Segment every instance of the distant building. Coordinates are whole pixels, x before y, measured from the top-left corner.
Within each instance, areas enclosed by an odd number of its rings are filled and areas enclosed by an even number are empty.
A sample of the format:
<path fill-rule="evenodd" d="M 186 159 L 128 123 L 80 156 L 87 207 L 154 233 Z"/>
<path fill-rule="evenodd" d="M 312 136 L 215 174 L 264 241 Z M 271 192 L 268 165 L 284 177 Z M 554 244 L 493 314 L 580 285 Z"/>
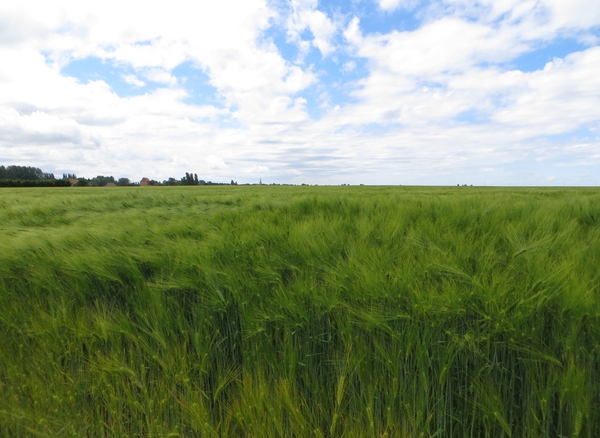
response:
<path fill-rule="evenodd" d="M 113 182 L 108 182 L 106 185 L 106 187 L 116 187 L 117 185 Z"/>
<path fill-rule="evenodd" d="M 140 182 L 140 186 L 150 186 L 151 184 L 150 180 L 149 179 L 144 177 Z"/>
<path fill-rule="evenodd" d="M 77 179 L 73 178 L 69 178 L 68 180 L 71 185 L 73 185 L 77 183 Z"/>

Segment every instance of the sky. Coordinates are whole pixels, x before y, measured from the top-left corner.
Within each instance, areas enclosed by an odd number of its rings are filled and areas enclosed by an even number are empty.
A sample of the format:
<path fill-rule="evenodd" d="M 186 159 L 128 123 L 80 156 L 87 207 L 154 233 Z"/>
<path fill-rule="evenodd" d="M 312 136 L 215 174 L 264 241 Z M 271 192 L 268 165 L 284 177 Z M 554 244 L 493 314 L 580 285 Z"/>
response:
<path fill-rule="evenodd" d="M 335 184 L 525 186 L 600 186 L 600 5 L 597 0 L 430 0 L 245 0 L 144 2 L 138 1 L 22 0 L 18 2 L 0 2 L 0 165 L 31 165 L 56 174 L 71 173 L 90 178 L 97 175 L 162 180 L 194 171 L 200 179 L 222 182 Z"/>

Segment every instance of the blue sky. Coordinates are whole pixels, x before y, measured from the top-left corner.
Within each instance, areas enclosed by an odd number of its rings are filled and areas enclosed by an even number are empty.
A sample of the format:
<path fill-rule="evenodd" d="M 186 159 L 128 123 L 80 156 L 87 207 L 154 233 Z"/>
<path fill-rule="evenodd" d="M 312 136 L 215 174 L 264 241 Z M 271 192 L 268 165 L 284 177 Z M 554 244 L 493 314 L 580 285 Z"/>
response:
<path fill-rule="evenodd" d="M 26 0 L 16 5 L 0 5 L 0 164 L 32 165 L 59 174 L 66 172 L 91 177 L 103 173 L 119 177 L 164 179 L 193 171 L 206 180 L 221 181 L 327 184 L 530 185 L 599 185 L 600 166 L 600 8 L 591 0 L 492 1 L 336 0 L 233 0 L 194 6 L 179 0 L 160 7 L 138 2 L 109 1 L 96 5 L 60 0 L 52 3 Z"/>

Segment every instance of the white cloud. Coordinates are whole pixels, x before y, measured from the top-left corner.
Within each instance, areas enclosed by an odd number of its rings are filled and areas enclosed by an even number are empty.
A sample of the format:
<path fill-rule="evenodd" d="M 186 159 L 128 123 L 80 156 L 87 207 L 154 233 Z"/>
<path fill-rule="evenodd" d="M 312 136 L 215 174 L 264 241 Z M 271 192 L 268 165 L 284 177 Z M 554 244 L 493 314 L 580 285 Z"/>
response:
<path fill-rule="evenodd" d="M 377 123 L 399 123 L 409 127 L 429 125 L 438 132 L 454 124 L 454 118 L 465 112 L 471 111 L 493 124 L 487 128 L 502 131 L 510 126 L 512 138 L 526 139 L 537 135 L 565 133 L 598 119 L 592 108 L 600 103 L 599 85 L 594 72 L 599 69 L 600 53 L 598 48 L 592 48 L 569 56 L 564 62 L 558 59 L 547 65 L 546 69 L 530 73 L 503 70 L 500 65 L 528 51 L 535 43 L 531 35 L 546 38 L 549 30 L 532 31 L 536 20 L 536 4 L 520 4 L 522 10 L 510 3 L 485 13 L 497 17 L 508 10 L 512 12 L 505 21 L 497 23 L 476 22 L 456 17 L 444 17 L 426 24 L 412 32 L 391 32 L 386 34 L 362 35 L 360 21 L 355 16 L 343 34 L 358 56 L 367 59 L 371 74 L 359 82 L 354 94 L 359 100 L 358 104 L 346 107 L 339 121 L 346 125 Z M 554 33 L 558 25 L 548 24 Z M 584 27 L 590 23 L 583 21 L 579 25 Z M 492 64 L 482 68 L 481 63 Z M 571 109 L 565 114 L 564 108 Z"/>
<path fill-rule="evenodd" d="M 261 174 L 265 174 L 269 172 L 269 168 L 265 166 L 259 165 L 254 165 L 249 167 L 245 167 L 241 169 L 241 172 L 247 174 L 255 174 L 253 175 Z"/>
<path fill-rule="evenodd" d="M 138 2 L 107 1 L 95 4 L 66 0 L 47 2 L 27 0 L 0 5 L 0 156 L 56 171 L 111 173 L 138 179 L 144 176 L 160 179 L 194 170 L 205 179 L 228 181 L 239 173 L 254 178 L 302 182 L 404 182 L 450 182 L 457 175 L 469 176 L 484 168 L 487 180 L 506 177 L 511 162 L 576 163 L 581 166 L 600 165 L 598 130 L 600 50 L 592 27 L 600 24 L 600 9 L 588 2 L 489 0 L 474 3 L 466 0 L 446 0 L 425 11 L 422 24 L 414 31 L 367 32 L 358 17 L 328 15 L 316 0 L 293 0 L 287 9 L 263 0 L 228 1 L 196 4 L 175 0 L 166 7 Z M 145 95 L 120 97 L 107 78 L 81 82 L 60 72 L 71 60 L 99 57 L 133 88 L 153 85 Z M 517 71 L 510 61 L 560 37 L 573 37 L 592 46 L 531 72 Z M 191 93 L 172 69 L 184 62 L 200 69 L 215 90 L 215 99 L 201 104 L 187 103 Z M 264 34 L 273 25 L 300 49 L 299 60 L 285 60 L 270 34 Z M 312 47 L 319 50 L 323 63 L 337 63 L 338 78 L 317 63 L 305 65 L 305 56 Z M 388 11 L 416 6 L 407 1 L 379 0 L 379 7 Z M 590 130 L 589 138 L 569 138 L 559 141 L 547 135 L 565 135 L 582 128 Z M 350 99 L 338 96 L 349 90 Z"/>
<path fill-rule="evenodd" d="M 544 69 L 526 74 L 520 77 L 525 86 L 522 92 L 516 95 L 512 104 L 498 111 L 493 119 L 501 123 L 519 127 L 525 131 L 535 130 L 539 134 L 561 134 L 598 121 L 598 117 L 594 109 L 600 105 L 600 75 L 597 74 L 600 69 L 600 47 L 596 47 L 569 55 L 564 59 L 555 59 L 552 63 L 548 63 Z"/>
<path fill-rule="evenodd" d="M 336 49 L 334 41 L 334 37 L 339 29 L 339 23 L 334 22 L 323 12 L 317 9 L 317 2 L 313 0 L 291 0 L 292 11 L 287 20 L 287 38 L 297 44 L 300 50 L 300 58 L 303 58 L 307 53 L 311 44 L 319 50 L 323 57 L 327 57 Z M 313 38 L 309 43 L 302 38 L 302 33 L 308 29 L 312 33 Z"/>
<path fill-rule="evenodd" d="M 399 8 L 403 8 L 412 9 L 418 4 L 418 0 L 376 0 L 380 8 L 387 11 L 391 11 L 395 10 Z"/>
<path fill-rule="evenodd" d="M 113 119 L 121 115 L 126 121 L 121 129 L 149 127 L 154 132 L 163 124 L 182 125 L 174 119 L 180 114 L 187 120 L 197 117 L 216 116 L 224 111 L 208 108 L 198 110 L 179 103 L 188 93 L 174 89 L 172 93 L 153 93 L 147 97 L 120 99 L 103 80 L 80 85 L 73 79 L 63 77 L 58 70 L 72 56 L 79 58 L 93 56 L 133 67 L 137 74 L 124 77 L 127 83 L 138 86 L 144 83 L 140 78 L 177 88 L 177 80 L 169 71 L 187 58 L 209 73 L 211 83 L 225 99 L 228 106 L 237 106 L 237 119 L 249 124 L 275 116 L 284 121 L 288 112 L 292 119 L 303 119 L 303 109 L 287 96 L 300 91 L 315 80 L 314 74 L 292 65 L 282 59 L 276 48 L 260 47 L 256 43 L 262 29 L 266 27 L 274 13 L 260 0 L 241 1 L 216 3 L 197 11 L 190 10 L 187 2 L 167 8 L 150 7 L 132 2 L 106 2 L 91 9 L 82 3 L 63 1 L 49 6 L 43 2 L 25 2 L 19 7 L 11 6 L 14 15 L 22 17 L 21 22 L 43 23 L 52 36 L 38 40 L 30 33 L 26 35 L 31 39 L 28 51 L 4 49 L 3 64 L 12 68 L 0 68 L 0 77 L 8 76 L 0 87 L 5 105 L 13 105 L 16 101 L 59 113 L 71 113 L 74 118 L 102 120 L 110 113 Z M 49 66 L 41 54 L 42 49 L 58 62 Z M 209 132 L 211 128 L 192 123 L 187 129 Z M 144 108 L 135 103 L 147 99 Z M 116 136 L 113 128 L 110 138 Z M 0 10 L 0 17 L 6 13 Z"/>
<path fill-rule="evenodd" d="M 396 32 L 380 35 L 371 35 L 363 37 L 359 29 L 357 20 L 352 21 L 346 31 L 346 37 L 355 48 L 357 55 L 371 60 L 374 69 L 387 71 L 391 73 L 406 76 L 430 77 L 437 74 L 447 72 L 459 72 L 485 61 L 497 63 L 512 59 L 524 52 L 529 48 L 526 42 L 518 41 L 518 35 L 501 29 L 495 29 L 491 26 L 450 17 L 445 18 L 429 23 L 414 31 Z"/>
<path fill-rule="evenodd" d="M 116 47 L 108 46 L 104 47 L 102 46 L 94 50 L 92 54 L 108 59 L 112 59 L 121 63 L 125 63 L 130 65 L 137 69 L 152 68 L 158 68 L 164 70 L 170 70 L 189 58 L 189 47 L 184 43 L 180 41 L 166 41 L 161 38 L 156 38 L 143 44 L 136 43 L 120 44 Z"/>
<path fill-rule="evenodd" d="M 177 79 L 168 72 L 159 68 L 151 68 L 153 69 L 141 70 L 141 73 L 146 79 L 150 81 L 172 86 L 177 85 Z"/>
<path fill-rule="evenodd" d="M 14 145 L 30 145 L 34 144 L 44 146 L 48 144 L 70 144 L 82 148 L 93 148 L 99 146 L 98 140 L 91 135 L 89 130 L 70 119 L 57 117 L 38 111 L 28 114 L 20 114 L 14 109 L 0 107 L 0 142 L 5 142 Z"/>
<path fill-rule="evenodd" d="M 142 87 L 146 85 L 143 81 L 140 80 L 137 76 L 133 75 L 125 75 L 124 78 L 125 82 L 131 85 L 133 85 L 137 87 Z"/>
<path fill-rule="evenodd" d="M 211 154 L 206 157 L 206 161 L 211 169 L 224 169 L 228 167 L 227 165 L 222 158 Z"/>
<path fill-rule="evenodd" d="M 345 73 L 351 73 L 356 67 L 356 62 L 354 61 L 347 61 L 349 62 L 345 62 L 342 67 L 342 71 Z"/>

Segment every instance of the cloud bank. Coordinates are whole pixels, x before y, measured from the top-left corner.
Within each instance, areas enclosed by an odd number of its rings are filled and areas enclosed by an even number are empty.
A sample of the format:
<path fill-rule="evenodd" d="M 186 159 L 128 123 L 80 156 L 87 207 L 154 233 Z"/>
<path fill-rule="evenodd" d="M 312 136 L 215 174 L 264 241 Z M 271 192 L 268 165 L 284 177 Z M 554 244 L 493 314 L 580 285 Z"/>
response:
<path fill-rule="evenodd" d="M 461 0 L 414 2 L 403 0 L 359 0 L 345 3 L 310 0 L 232 0 L 190 7 L 189 2 L 173 1 L 166 5 L 109 1 L 98 4 L 62 0 L 50 3 L 29 0 L 0 7 L 0 164 L 33 165 L 55 173 L 104 174 L 140 179 L 143 175 L 158 180 L 192 171 L 204 180 L 328 184 L 353 184 L 600 185 L 600 10 L 591 0 L 485 1 L 474 3 Z"/>

